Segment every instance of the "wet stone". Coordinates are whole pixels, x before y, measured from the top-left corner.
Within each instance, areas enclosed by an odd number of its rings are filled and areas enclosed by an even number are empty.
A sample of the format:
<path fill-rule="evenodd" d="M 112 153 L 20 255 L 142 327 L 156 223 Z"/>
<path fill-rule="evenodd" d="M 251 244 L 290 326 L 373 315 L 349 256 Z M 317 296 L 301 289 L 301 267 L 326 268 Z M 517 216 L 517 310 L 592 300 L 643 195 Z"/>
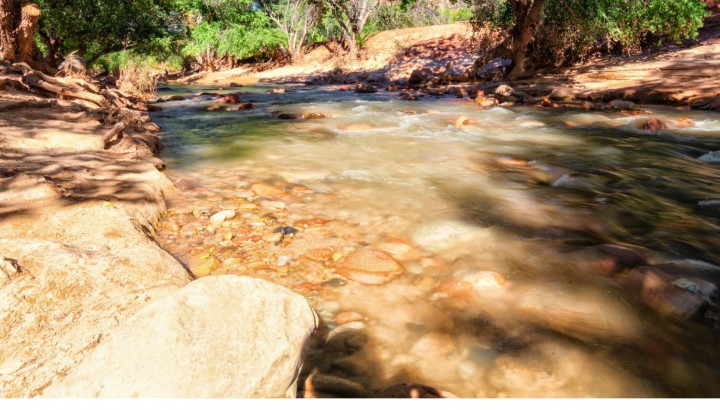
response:
<path fill-rule="evenodd" d="M 338 271 L 341 275 L 351 280 L 361 283 L 371 285 L 378 285 L 386 283 L 401 275 L 404 269 L 402 265 L 386 252 L 377 250 L 362 249 L 353 252 L 348 255 L 339 262 Z"/>
<path fill-rule="evenodd" d="M 336 376 L 324 374 L 317 374 L 312 376 L 310 383 L 315 391 L 327 393 L 331 394 L 337 397 L 360 398 L 370 397 L 371 395 L 367 389 L 361 384 Z"/>

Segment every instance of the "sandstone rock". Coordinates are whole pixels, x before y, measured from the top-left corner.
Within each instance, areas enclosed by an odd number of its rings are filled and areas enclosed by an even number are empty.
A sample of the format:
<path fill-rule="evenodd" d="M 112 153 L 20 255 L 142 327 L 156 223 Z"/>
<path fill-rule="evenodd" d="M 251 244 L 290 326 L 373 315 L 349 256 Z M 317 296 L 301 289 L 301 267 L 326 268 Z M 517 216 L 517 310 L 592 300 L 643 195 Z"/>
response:
<path fill-rule="evenodd" d="M 558 101 L 570 101 L 574 99 L 574 93 L 571 87 L 564 86 L 560 86 L 553 89 L 549 97 L 550 99 Z"/>
<path fill-rule="evenodd" d="M 402 265 L 393 258 L 390 254 L 377 250 L 362 249 L 352 252 L 340 261 L 337 270 L 343 276 L 359 283 L 377 285 L 387 283 L 401 274 L 404 269 Z"/>
<path fill-rule="evenodd" d="M 631 102 L 632 101 L 620 100 L 614 100 L 610 101 L 609 106 L 613 109 L 621 110 L 626 109 L 631 109 L 635 108 L 635 103 Z"/>
<path fill-rule="evenodd" d="M 418 69 L 412 71 L 410 75 L 408 80 L 408 84 L 412 86 L 418 85 L 422 83 L 432 76 L 432 71 L 428 68 L 424 68 Z"/>
<path fill-rule="evenodd" d="M 718 289 L 716 284 L 700 277 L 692 275 L 693 271 L 689 270 L 683 275 L 678 275 L 677 270 L 680 265 L 661 264 L 652 266 L 646 266 L 634 269 L 629 278 L 640 287 L 640 298 L 649 307 L 661 314 L 675 316 L 683 318 L 690 318 L 696 316 L 717 294 Z"/>
<path fill-rule="evenodd" d="M 476 76 L 479 80 L 490 81 L 498 80 L 505 77 L 513 63 L 511 59 L 496 58 L 491 60 L 480 69 L 476 72 Z"/>
<path fill-rule="evenodd" d="M 236 107 L 234 108 L 237 110 L 247 110 L 254 109 L 256 108 L 254 104 L 251 102 L 248 102 L 240 104 Z"/>
<path fill-rule="evenodd" d="M 368 390 L 363 385 L 340 377 L 324 374 L 315 374 L 308 379 L 312 386 L 313 390 L 320 392 L 328 393 L 334 396 L 344 398 L 366 398 L 371 396 Z"/>
<path fill-rule="evenodd" d="M 235 217 L 236 215 L 236 211 L 234 210 L 229 209 L 227 210 L 220 211 L 212 215 L 209 219 L 211 223 L 215 225 L 219 225 L 223 223 L 226 219 L 230 219 Z"/>
<path fill-rule="evenodd" d="M 240 102 L 240 95 L 236 94 L 228 94 L 218 99 L 216 102 L 220 104 L 236 104 Z"/>
<path fill-rule="evenodd" d="M 586 250 L 580 251 L 588 257 L 592 258 L 591 263 L 593 266 L 603 272 L 610 273 L 615 273 L 622 270 L 646 264 L 647 260 L 643 255 L 633 249 L 621 246 L 609 244 L 604 244 L 593 246 Z"/>
<path fill-rule="evenodd" d="M 472 118 L 468 117 L 464 115 L 460 115 L 460 116 L 456 118 L 453 122 L 453 125 L 458 128 L 460 128 L 466 125 L 472 124 L 476 123 L 476 120 Z"/>
<path fill-rule="evenodd" d="M 274 197 L 285 195 L 285 192 L 273 186 L 260 183 L 256 183 L 258 184 L 254 184 L 249 188 L 252 192 L 259 196 L 263 196 Z"/>
<path fill-rule="evenodd" d="M 329 116 L 327 114 L 315 112 L 311 112 L 303 114 L 302 118 L 307 119 L 321 119 L 326 118 Z"/>
<path fill-rule="evenodd" d="M 582 101 L 581 107 L 583 110 L 588 111 L 595 109 L 595 105 L 592 103 L 588 101 L 584 101 L 583 103 Z"/>
<path fill-rule="evenodd" d="M 273 89 L 267 92 L 270 94 L 283 94 L 287 92 L 286 89 L 280 88 L 275 88 L 277 89 Z"/>
<path fill-rule="evenodd" d="M 377 89 L 372 85 L 366 82 L 365 82 L 358 84 L 355 89 L 356 94 L 357 93 L 376 93 Z"/>
<path fill-rule="evenodd" d="M 503 85 L 498 86 L 495 90 L 494 93 L 496 96 L 505 97 L 511 96 L 514 92 L 513 88 L 507 85 Z"/>
<path fill-rule="evenodd" d="M 653 117 L 648 117 L 650 118 L 645 118 L 634 121 L 630 125 L 641 130 L 647 131 L 654 134 L 661 130 L 664 130 L 669 128 L 668 124 L 664 121 L 660 119 Z"/>
<path fill-rule="evenodd" d="M 459 221 L 449 220 L 438 220 L 429 222 L 418 227 L 412 235 L 412 239 L 414 243 L 424 248 L 433 252 L 442 252 L 469 243 L 483 239 L 486 235 L 486 230 L 470 224 Z"/>
<path fill-rule="evenodd" d="M 498 101 L 493 98 L 484 98 L 480 103 L 479 101 L 479 105 L 486 108 L 496 106 L 494 105 L 498 105 Z"/>
<path fill-rule="evenodd" d="M 207 258 L 199 260 L 194 264 L 189 267 L 191 271 L 195 277 L 201 277 L 209 275 L 215 270 L 219 268 L 223 264 L 216 258 L 211 256 Z"/>
<path fill-rule="evenodd" d="M 150 304 L 107 337 L 79 366 L 61 381 L 57 381 L 45 391 L 44 397 L 111 397 L 120 398 L 163 397 L 182 398 L 295 397 L 297 378 L 309 338 L 317 325 L 317 318 L 305 299 L 280 286 L 258 279 L 230 275 L 199 279 L 167 297 Z"/>
<path fill-rule="evenodd" d="M 351 322 L 360 322 L 365 320 L 364 316 L 360 313 L 349 311 L 341 312 L 335 315 L 332 320 L 334 322 L 337 324 L 343 324 Z"/>

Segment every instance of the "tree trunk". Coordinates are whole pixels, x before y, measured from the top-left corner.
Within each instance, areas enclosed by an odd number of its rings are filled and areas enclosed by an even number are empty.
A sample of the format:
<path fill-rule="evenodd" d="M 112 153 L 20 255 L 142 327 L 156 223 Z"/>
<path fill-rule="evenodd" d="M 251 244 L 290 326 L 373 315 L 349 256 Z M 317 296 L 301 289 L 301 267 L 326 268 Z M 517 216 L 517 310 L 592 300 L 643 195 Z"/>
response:
<path fill-rule="evenodd" d="M 527 49 L 539 25 L 540 17 L 545 0 L 514 0 L 512 5 L 515 18 L 515 25 L 512 30 L 512 57 L 514 62 L 514 66 L 512 70 L 508 75 L 508 79 L 515 80 L 527 77 L 532 73 L 528 66 Z"/>
<path fill-rule="evenodd" d="M 30 3 L 23 5 L 21 12 L 21 19 L 16 32 L 16 58 L 25 62 L 29 61 L 34 57 L 35 49 L 34 36 L 37 30 L 40 13 L 40 9 L 37 5 Z"/>
<path fill-rule="evenodd" d="M 12 62 L 15 58 L 16 54 L 15 31 L 19 7 L 20 5 L 18 0 L 0 0 L 0 58 Z"/>

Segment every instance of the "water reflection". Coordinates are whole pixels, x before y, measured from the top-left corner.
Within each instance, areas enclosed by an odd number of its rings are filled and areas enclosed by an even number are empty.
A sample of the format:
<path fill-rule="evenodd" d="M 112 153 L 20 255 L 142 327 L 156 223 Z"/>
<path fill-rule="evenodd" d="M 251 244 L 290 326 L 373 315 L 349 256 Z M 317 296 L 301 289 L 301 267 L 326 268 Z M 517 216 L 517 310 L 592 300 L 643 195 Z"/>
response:
<path fill-rule="evenodd" d="M 242 274 L 273 280 L 307 296 L 326 324 L 303 372 L 307 388 L 316 396 L 370 395 L 393 383 L 420 382 L 461 397 L 614 397 L 719 396 L 720 354 L 713 347 L 717 341 L 715 295 L 720 269 L 695 263 L 668 265 L 662 263 L 690 259 L 720 266 L 718 213 L 710 201 L 720 199 L 720 167 L 701 156 L 719 149 L 720 115 L 648 107 L 637 113 L 591 112 L 514 107 L 480 110 L 476 104 L 454 99 L 429 99 L 416 102 L 397 101 L 390 92 L 366 96 L 324 88 L 291 90 L 284 94 L 268 94 L 263 87 L 244 87 L 241 99 L 257 107 L 246 111 L 203 111 L 213 101 L 172 101 L 154 118 L 164 129 L 169 174 L 184 189 L 170 199 L 169 215 L 160 232 L 161 243 L 198 274 Z M 337 272 L 346 255 L 361 249 L 380 249 L 404 265 L 403 275 L 383 285 L 364 285 L 344 277 Z M 236 209 L 238 216 L 216 225 L 208 217 L 222 209 Z M 661 118 L 669 127 L 656 132 L 643 129 L 649 118 Z M 292 237 L 277 238 L 274 229 L 291 225 L 300 231 Z M 475 120 L 459 128 L 452 123 L 462 114 Z M 191 96 L 197 88 L 172 90 Z M 322 113 L 313 119 L 301 119 L 306 113 Z"/>

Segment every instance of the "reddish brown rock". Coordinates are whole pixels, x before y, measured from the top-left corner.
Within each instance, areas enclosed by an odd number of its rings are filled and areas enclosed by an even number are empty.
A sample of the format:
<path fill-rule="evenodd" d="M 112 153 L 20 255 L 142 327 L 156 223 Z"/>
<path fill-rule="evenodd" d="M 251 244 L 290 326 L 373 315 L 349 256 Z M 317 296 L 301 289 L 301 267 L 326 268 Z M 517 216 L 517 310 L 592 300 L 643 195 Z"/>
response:
<path fill-rule="evenodd" d="M 352 322 L 360 322 L 364 321 L 364 316 L 356 312 L 349 311 L 345 312 L 341 312 L 337 314 L 333 317 L 333 321 L 337 324 L 342 324 Z"/>
<path fill-rule="evenodd" d="M 404 270 L 403 266 L 398 262 L 389 254 L 383 251 L 364 249 L 352 252 L 339 262 L 338 271 L 341 275 L 349 279 L 363 284 L 378 285 L 386 283 L 392 280 L 401 274 Z"/>
<path fill-rule="evenodd" d="M 302 118 L 307 119 L 321 119 L 329 117 L 327 114 L 315 112 L 311 112 L 303 114 Z"/>
<path fill-rule="evenodd" d="M 475 119 L 468 117 L 464 115 L 461 115 L 452 122 L 454 126 L 459 128 L 463 126 L 473 124 L 477 122 Z"/>
<path fill-rule="evenodd" d="M 251 186 L 250 190 L 254 193 L 259 196 L 266 196 L 270 197 L 279 196 L 285 195 L 285 192 L 279 189 L 267 184 L 258 183 Z"/>
<path fill-rule="evenodd" d="M 256 108 L 254 104 L 251 102 L 247 102 L 245 103 L 240 104 L 236 107 L 234 108 L 237 110 L 247 110 Z"/>
<path fill-rule="evenodd" d="M 240 102 L 240 96 L 237 94 L 229 94 L 222 97 L 217 100 L 217 103 L 222 104 L 236 104 Z"/>

